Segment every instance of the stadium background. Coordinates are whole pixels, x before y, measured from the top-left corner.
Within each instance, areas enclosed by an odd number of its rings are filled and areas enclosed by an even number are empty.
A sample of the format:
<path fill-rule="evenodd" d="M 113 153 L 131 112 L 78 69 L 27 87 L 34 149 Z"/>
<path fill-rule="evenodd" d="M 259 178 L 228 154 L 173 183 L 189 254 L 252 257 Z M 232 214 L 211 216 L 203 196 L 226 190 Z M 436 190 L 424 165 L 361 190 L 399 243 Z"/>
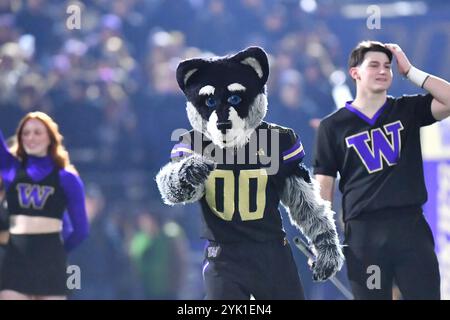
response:
<path fill-rule="evenodd" d="M 310 166 L 317 120 L 341 105 L 355 88 L 346 74 L 347 56 L 357 42 L 367 39 L 398 43 L 405 51 L 414 65 L 450 81 L 450 2 L 444 0 L 408 1 L 276 0 L 97 0 L 79 2 L 54 0 L 0 0 L 0 127 L 6 137 L 11 136 L 20 118 L 28 111 L 43 110 L 56 119 L 65 138 L 65 143 L 86 185 L 88 211 L 91 223 L 91 235 L 70 257 L 70 263 L 79 266 L 81 271 L 81 290 L 72 290 L 71 299 L 203 299 L 201 272 L 203 241 L 199 239 L 199 207 L 195 205 L 171 208 L 162 205 L 154 180 L 157 171 L 167 160 L 172 147 L 171 134 L 177 128 L 190 128 L 185 112 L 185 101 L 175 81 L 175 70 L 180 59 L 201 55 L 223 55 L 254 44 L 264 47 L 270 55 L 271 71 L 268 86 L 269 108 L 267 120 L 294 128 L 303 141 L 307 154 L 305 161 Z M 434 231 L 441 268 L 443 297 L 450 299 L 450 123 L 446 121 L 434 125 L 424 133 L 423 146 L 429 196 L 426 215 Z M 296 261 L 309 299 L 343 299 L 330 283 L 313 285 L 305 258 L 294 249 Z M 416 93 L 418 89 L 400 77 L 394 69 L 394 83 L 389 94 Z M 80 7 L 80 29 L 68 29 L 69 5 Z M 370 29 L 373 3 L 381 10 L 381 26 Z M 291 238 L 297 232 L 286 223 L 286 230 Z M 346 283 L 345 271 L 338 276 Z"/>

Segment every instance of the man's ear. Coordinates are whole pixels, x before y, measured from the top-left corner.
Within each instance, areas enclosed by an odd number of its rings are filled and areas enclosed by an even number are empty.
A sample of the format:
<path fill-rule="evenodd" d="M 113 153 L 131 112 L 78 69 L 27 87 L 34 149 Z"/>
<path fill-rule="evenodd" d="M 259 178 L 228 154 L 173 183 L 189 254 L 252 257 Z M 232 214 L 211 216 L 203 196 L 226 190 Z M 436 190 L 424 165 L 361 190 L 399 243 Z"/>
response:
<path fill-rule="evenodd" d="M 359 80 L 360 80 L 359 71 L 358 67 L 353 67 L 349 69 L 349 74 L 350 76 L 354 81 Z"/>
<path fill-rule="evenodd" d="M 205 60 L 196 58 L 198 59 L 191 59 L 182 61 L 178 66 L 176 72 L 176 76 L 178 84 L 183 93 L 189 80 L 192 76 L 194 73 L 198 72 L 199 69 L 207 63 Z"/>
<path fill-rule="evenodd" d="M 254 70 L 261 82 L 262 86 L 266 84 L 269 74 L 269 65 L 267 55 L 263 49 L 259 47 L 249 47 L 233 56 L 229 59 L 240 62 L 242 64 L 250 66 Z"/>

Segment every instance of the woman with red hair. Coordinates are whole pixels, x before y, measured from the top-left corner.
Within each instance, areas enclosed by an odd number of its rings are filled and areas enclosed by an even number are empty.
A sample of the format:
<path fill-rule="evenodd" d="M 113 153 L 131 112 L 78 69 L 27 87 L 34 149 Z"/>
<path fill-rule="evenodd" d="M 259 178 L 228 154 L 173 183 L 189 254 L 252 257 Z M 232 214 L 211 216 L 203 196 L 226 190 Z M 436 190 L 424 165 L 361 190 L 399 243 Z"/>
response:
<path fill-rule="evenodd" d="M 0 173 L 5 186 L 10 220 L 9 232 L 10 236 L 7 246 L 1 274 L 1 284 L 0 299 L 65 299 L 67 294 L 66 277 L 66 253 L 78 245 L 88 235 L 88 225 L 85 206 L 83 185 L 75 168 L 71 165 L 68 153 L 62 143 L 63 138 L 59 131 L 58 126 L 49 116 L 41 112 L 30 112 L 21 120 L 16 131 L 15 142 L 10 151 L 7 146 L 0 130 Z M 69 224 L 72 232 L 63 232 L 63 219 L 66 210 Z"/>

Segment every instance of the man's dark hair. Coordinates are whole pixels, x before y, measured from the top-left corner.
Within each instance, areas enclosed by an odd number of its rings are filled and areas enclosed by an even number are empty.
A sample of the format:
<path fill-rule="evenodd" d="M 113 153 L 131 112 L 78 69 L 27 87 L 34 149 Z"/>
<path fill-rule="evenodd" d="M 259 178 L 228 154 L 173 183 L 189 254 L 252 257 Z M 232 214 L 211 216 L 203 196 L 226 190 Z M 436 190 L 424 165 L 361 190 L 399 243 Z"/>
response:
<path fill-rule="evenodd" d="M 367 40 L 361 42 L 355 47 L 351 53 L 349 58 L 348 65 L 349 69 L 353 67 L 359 66 L 363 61 L 366 53 L 369 52 L 381 52 L 385 53 L 388 57 L 389 61 L 392 62 L 392 53 L 389 49 L 385 47 L 385 45 L 377 41 Z"/>

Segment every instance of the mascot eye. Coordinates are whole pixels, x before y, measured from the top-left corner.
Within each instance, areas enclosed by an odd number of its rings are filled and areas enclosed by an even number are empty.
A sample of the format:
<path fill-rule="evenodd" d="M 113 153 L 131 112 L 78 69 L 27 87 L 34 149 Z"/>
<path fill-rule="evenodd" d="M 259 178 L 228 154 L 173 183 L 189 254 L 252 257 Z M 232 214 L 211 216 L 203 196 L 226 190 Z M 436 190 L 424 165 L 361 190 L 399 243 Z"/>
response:
<path fill-rule="evenodd" d="M 227 101 L 229 101 L 227 102 L 233 105 L 236 105 L 240 103 L 242 101 L 241 97 L 240 97 L 237 95 L 233 95 L 229 97 Z"/>
<path fill-rule="evenodd" d="M 216 106 L 217 104 L 217 103 L 216 99 L 212 97 L 208 97 L 205 101 L 206 106 L 212 108 Z"/>

